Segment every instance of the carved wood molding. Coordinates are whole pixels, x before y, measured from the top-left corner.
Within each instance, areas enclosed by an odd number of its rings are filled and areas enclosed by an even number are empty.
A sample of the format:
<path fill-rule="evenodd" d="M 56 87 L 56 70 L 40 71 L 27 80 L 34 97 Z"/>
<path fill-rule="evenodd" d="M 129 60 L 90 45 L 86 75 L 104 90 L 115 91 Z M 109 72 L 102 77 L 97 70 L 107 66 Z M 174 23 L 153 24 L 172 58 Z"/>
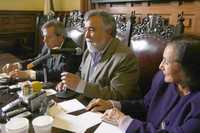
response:
<path fill-rule="evenodd" d="M 135 11 L 137 16 L 143 16 L 157 14 L 167 19 L 168 19 L 170 25 L 176 25 L 177 23 L 177 14 L 181 12 L 184 12 L 184 17 L 185 21 L 184 22 L 185 28 L 185 32 L 188 33 L 192 33 L 200 35 L 200 27 L 199 29 L 200 21 L 200 1 L 198 0 L 182 0 L 185 2 L 181 2 L 177 0 L 171 1 L 172 0 L 167 1 L 158 3 L 160 2 L 155 3 L 153 2 L 147 3 L 149 2 L 139 2 L 115 3 L 98 3 L 96 4 L 90 3 L 90 9 L 100 9 L 105 10 L 111 13 L 118 14 L 122 14 L 129 13 L 133 11 Z M 92 0 L 87 0 L 90 1 Z"/>
<path fill-rule="evenodd" d="M 160 16 L 158 15 L 149 15 L 143 18 L 141 23 L 138 24 L 134 24 L 132 30 L 132 36 L 135 36 L 136 37 L 143 34 L 148 34 L 160 37 L 164 39 L 169 39 L 175 35 L 176 31 L 176 30 L 175 26 L 174 26 L 167 24 L 166 25 L 166 20 Z"/>

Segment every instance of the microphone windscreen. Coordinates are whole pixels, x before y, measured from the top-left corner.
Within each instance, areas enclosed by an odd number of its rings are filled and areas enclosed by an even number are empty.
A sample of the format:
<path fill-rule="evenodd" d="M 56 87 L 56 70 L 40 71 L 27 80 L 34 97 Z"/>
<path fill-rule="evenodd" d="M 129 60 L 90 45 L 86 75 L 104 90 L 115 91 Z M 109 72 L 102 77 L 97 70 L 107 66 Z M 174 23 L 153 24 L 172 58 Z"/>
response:
<path fill-rule="evenodd" d="M 32 81 L 31 85 L 32 84 L 33 93 L 34 92 L 40 92 L 43 87 L 43 84 L 39 81 Z"/>

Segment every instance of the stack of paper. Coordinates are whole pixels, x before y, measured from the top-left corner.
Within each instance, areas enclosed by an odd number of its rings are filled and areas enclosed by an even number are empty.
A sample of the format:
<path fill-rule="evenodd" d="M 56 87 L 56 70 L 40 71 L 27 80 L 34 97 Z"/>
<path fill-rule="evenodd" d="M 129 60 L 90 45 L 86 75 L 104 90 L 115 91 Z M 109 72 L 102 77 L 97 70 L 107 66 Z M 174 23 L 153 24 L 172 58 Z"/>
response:
<path fill-rule="evenodd" d="M 54 127 L 66 130 L 73 132 L 80 133 L 84 132 L 86 129 L 84 125 L 84 123 L 82 123 L 82 122 L 77 116 L 69 115 L 71 114 L 61 113 L 54 118 L 53 127 Z"/>
<path fill-rule="evenodd" d="M 85 127 L 85 129 L 87 129 L 96 125 L 100 123 L 101 123 L 101 117 L 104 115 L 102 113 L 94 112 L 87 112 L 85 113 L 84 113 L 78 116 L 79 120 L 83 122 Z"/>
<path fill-rule="evenodd" d="M 5 78 L 10 78 L 10 76 L 8 74 L 4 73 L 0 73 L 0 79 Z"/>
<path fill-rule="evenodd" d="M 95 132 L 96 133 L 106 133 L 108 132 L 121 133 L 121 130 L 116 126 L 103 122 L 102 122 L 101 118 L 103 115 L 102 113 L 92 112 L 88 112 L 81 114 L 77 116 L 66 114 L 68 113 L 80 110 L 85 109 L 85 106 L 75 99 L 74 99 L 59 103 L 56 105 L 55 105 L 49 109 L 49 115 L 53 116 L 54 117 L 54 121 L 53 125 L 54 127 L 70 131 L 72 132 L 81 133 L 85 132 L 88 128 L 92 127 L 100 123 L 101 123 L 100 125 Z"/>
<path fill-rule="evenodd" d="M 65 113 L 69 113 L 84 109 L 87 108 L 85 106 L 76 99 L 71 99 L 73 100 L 68 100 L 57 104 L 60 105 L 62 107 L 65 112 Z"/>
<path fill-rule="evenodd" d="M 122 133 L 122 131 L 116 126 L 103 122 L 102 122 L 95 132 L 93 133 Z"/>
<path fill-rule="evenodd" d="M 87 112 L 82 114 L 78 116 L 76 116 L 68 114 L 66 113 L 69 113 L 80 110 L 85 109 L 85 106 L 75 99 L 74 99 L 59 103 L 55 105 L 49 109 L 48 114 L 54 117 L 54 121 L 53 126 L 57 128 L 59 128 L 70 131 L 75 132 L 83 132 L 89 128 L 98 124 L 101 122 L 101 118 L 103 114 L 101 113 Z"/>

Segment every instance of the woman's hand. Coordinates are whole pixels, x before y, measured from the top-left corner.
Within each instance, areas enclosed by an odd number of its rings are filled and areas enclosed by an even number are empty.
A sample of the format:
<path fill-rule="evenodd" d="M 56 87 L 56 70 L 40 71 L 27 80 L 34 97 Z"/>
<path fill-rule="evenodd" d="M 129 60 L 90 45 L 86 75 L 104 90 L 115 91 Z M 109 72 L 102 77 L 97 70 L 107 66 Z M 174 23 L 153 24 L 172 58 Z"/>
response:
<path fill-rule="evenodd" d="M 102 118 L 102 119 L 106 121 L 110 121 L 112 123 L 117 123 L 118 126 L 120 122 L 125 115 L 126 114 L 124 114 L 116 108 L 112 108 L 114 109 L 110 109 L 105 112 Z"/>
<path fill-rule="evenodd" d="M 105 100 L 98 98 L 99 99 L 95 99 L 91 100 L 86 109 L 89 110 L 96 112 L 97 111 L 104 111 L 108 109 L 110 109 L 114 106 L 112 104 L 109 100 Z"/>

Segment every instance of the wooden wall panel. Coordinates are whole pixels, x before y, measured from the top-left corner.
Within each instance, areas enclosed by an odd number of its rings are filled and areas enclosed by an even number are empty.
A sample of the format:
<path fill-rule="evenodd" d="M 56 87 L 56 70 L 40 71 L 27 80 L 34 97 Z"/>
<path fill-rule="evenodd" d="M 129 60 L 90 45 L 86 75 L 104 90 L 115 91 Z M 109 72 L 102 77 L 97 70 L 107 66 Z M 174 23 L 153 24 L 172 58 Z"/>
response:
<path fill-rule="evenodd" d="M 169 23 L 173 25 L 175 25 L 177 21 L 177 17 L 178 13 L 184 12 L 185 23 L 184 21 L 185 26 L 185 32 L 190 33 L 200 34 L 200 27 L 199 29 L 200 23 L 200 1 L 198 0 L 196 1 L 189 2 L 185 2 L 179 3 L 181 2 L 177 2 L 157 3 L 141 2 L 136 4 L 134 3 L 116 3 L 96 4 L 92 4 L 89 2 L 91 4 L 90 9 L 103 9 L 115 14 L 121 14 L 131 13 L 131 11 L 135 11 L 137 16 L 144 16 L 148 14 L 158 14 L 164 17 L 169 19 Z"/>
<path fill-rule="evenodd" d="M 0 47 L 1 51 L 8 52 L 12 52 L 18 54 L 23 54 L 28 56 L 32 56 L 34 53 L 36 54 L 39 47 L 38 38 L 38 31 L 39 31 L 38 27 L 38 23 L 39 17 L 42 13 L 43 12 L 35 11 L 0 11 Z M 25 56 L 21 55 L 19 55 L 23 58 Z"/>
<path fill-rule="evenodd" d="M 16 16 L 10 15 L 0 15 L 0 25 L 1 25 L 0 29 L 0 33 L 10 33 L 27 32 L 34 32 L 35 28 L 35 18 L 34 16 L 24 15 L 14 15 Z"/>

